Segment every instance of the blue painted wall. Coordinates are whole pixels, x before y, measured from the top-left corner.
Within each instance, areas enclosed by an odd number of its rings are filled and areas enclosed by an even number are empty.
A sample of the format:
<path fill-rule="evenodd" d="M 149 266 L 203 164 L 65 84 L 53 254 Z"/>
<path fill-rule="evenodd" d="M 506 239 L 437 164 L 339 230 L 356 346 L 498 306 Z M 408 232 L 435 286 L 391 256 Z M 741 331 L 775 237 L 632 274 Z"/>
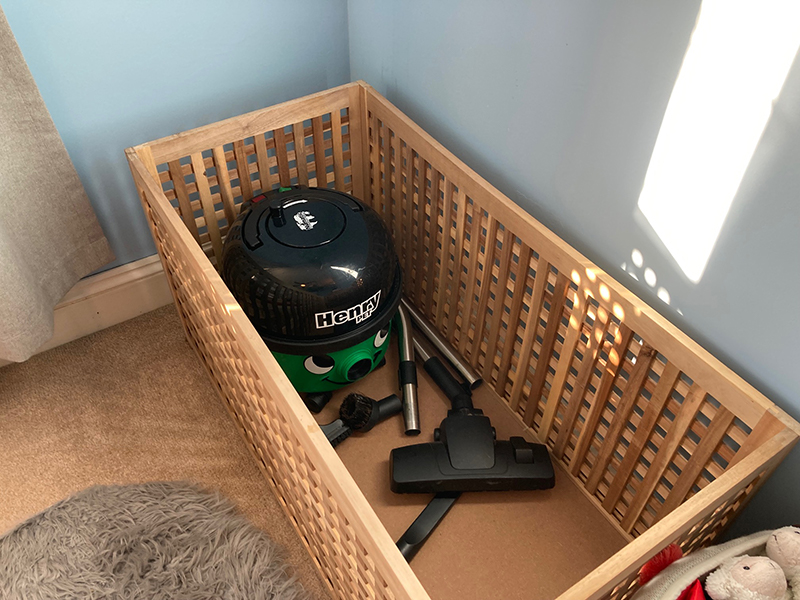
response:
<path fill-rule="evenodd" d="M 700 284 L 691 284 L 637 214 L 636 204 L 659 128 L 698 13 L 700 1 L 651 2 L 572 0 L 564 2 L 474 1 L 348 0 L 351 78 L 366 80 L 489 181 L 647 301 L 795 417 L 800 419 L 800 317 L 800 201 L 800 61 L 796 60 L 731 209 Z M 733 528 L 736 532 L 800 521 L 800 450 L 794 451 Z M 621 269 L 635 247 L 672 297 L 670 306 L 659 300 L 637 269 L 638 282 Z"/>
<path fill-rule="evenodd" d="M 349 82 L 347 9 L 345 1 L 307 0 L 288 2 L 257 0 L 173 0 L 162 2 L 144 0 L 59 2 L 43 0 L 3 0 L 2 6 L 26 60 L 118 259 L 108 267 L 152 255 L 155 251 L 122 150 L 126 147 Z"/>

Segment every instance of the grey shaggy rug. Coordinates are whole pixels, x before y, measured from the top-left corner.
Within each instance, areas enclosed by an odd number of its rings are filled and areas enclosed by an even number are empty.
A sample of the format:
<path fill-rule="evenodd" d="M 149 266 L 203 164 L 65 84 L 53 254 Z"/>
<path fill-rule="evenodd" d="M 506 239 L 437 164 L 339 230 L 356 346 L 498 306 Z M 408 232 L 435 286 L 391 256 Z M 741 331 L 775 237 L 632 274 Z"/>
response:
<path fill-rule="evenodd" d="M 147 483 L 139 485 L 92 487 L 54 505 L 0 537 L 0 596 L 3 600 L 102 599 L 217 600 L 305 600 L 309 597 L 286 572 L 274 543 L 236 511 L 232 504 L 218 494 L 208 493 L 188 483 Z"/>

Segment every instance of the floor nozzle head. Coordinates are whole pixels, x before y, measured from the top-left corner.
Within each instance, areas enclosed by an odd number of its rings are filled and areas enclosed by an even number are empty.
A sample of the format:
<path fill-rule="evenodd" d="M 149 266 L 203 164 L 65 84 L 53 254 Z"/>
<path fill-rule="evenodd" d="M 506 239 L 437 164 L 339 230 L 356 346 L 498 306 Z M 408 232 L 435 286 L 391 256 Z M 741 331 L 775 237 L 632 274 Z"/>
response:
<path fill-rule="evenodd" d="M 553 468 L 546 446 L 529 442 L 520 437 L 513 437 L 506 441 L 495 441 L 494 431 L 488 418 L 478 413 L 467 414 L 451 411 L 441 424 L 436 441 L 393 449 L 390 456 L 391 490 L 398 493 L 425 493 L 487 491 L 532 490 L 553 488 L 555 481 Z"/>

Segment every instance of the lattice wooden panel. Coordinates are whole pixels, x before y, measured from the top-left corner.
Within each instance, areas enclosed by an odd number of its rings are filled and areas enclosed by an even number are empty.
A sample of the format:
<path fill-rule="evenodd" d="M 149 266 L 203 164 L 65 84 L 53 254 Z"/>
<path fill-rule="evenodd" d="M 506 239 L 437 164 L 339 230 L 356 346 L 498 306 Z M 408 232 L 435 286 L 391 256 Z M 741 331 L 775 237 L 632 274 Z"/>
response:
<path fill-rule="evenodd" d="M 720 475 L 741 449 L 752 429 L 698 385 L 638 333 L 611 296 L 598 297 L 583 285 L 578 270 L 561 270 L 509 222 L 502 222 L 479 201 L 482 190 L 473 190 L 459 172 L 425 154 L 395 130 L 390 118 L 369 112 L 370 202 L 390 226 L 405 272 L 405 294 L 484 377 L 526 426 L 530 426 L 602 509 L 611 515 L 625 534 L 636 537 Z"/>
<path fill-rule="evenodd" d="M 709 545 L 724 531 L 739 511 L 751 496 L 763 483 L 777 465 L 779 461 L 769 463 L 746 485 L 730 498 L 722 502 L 711 510 L 704 518 L 699 519 L 682 535 L 671 541 L 678 545 L 685 555 Z M 602 598 L 609 600 L 626 600 L 634 595 L 638 588 L 638 571 L 625 578 L 615 586 L 613 590 Z"/>
<path fill-rule="evenodd" d="M 221 258 L 222 245 L 229 225 L 238 214 L 241 203 L 257 195 L 283 186 L 300 185 L 331 188 L 347 192 L 353 191 L 353 177 L 349 106 L 298 122 L 210 148 L 200 148 L 188 155 L 174 158 L 157 166 L 159 180 L 166 196 L 214 265 Z"/>
<path fill-rule="evenodd" d="M 749 486 L 743 489 L 732 499 L 724 503 L 704 519 L 699 521 L 690 531 L 674 541 L 685 554 L 704 547 L 710 544 L 719 535 L 719 531 L 724 528 L 736 513 L 742 500 L 751 492 L 752 488 L 758 484 L 757 480 Z M 621 582 L 605 597 L 609 600 L 626 600 L 634 595 L 639 588 L 638 581 L 638 572 L 626 578 Z"/>
<path fill-rule="evenodd" d="M 396 598 L 337 503 L 336 499 L 306 453 L 295 431 L 278 408 L 282 400 L 253 367 L 241 346 L 227 316 L 224 305 L 213 293 L 206 278 L 168 235 L 164 235 L 164 224 L 155 212 L 149 214 L 157 246 L 166 263 L 177 306 L 182 315 L 190 341 L 194 344 L 215 383 L 281 501 L 304 540 L 313 550 L 312 555 L 339 598 Z"/>
<path fill-rule="evenodd" d="M 363 133 L 359 119 L 350 120 L 362 102 L 359 86 L 349 85 L 146 144 L 127 151 L 132 170 L 189 341 L 193 344 L 280 501 L 337 598 L 427 599 L 427 595 L 347 472 L 212 266 L 221 257 L 221 242 L 241 203 L 264 191 L 287 185 L 325 186 L 347 192 L 363 189 Z"/>

